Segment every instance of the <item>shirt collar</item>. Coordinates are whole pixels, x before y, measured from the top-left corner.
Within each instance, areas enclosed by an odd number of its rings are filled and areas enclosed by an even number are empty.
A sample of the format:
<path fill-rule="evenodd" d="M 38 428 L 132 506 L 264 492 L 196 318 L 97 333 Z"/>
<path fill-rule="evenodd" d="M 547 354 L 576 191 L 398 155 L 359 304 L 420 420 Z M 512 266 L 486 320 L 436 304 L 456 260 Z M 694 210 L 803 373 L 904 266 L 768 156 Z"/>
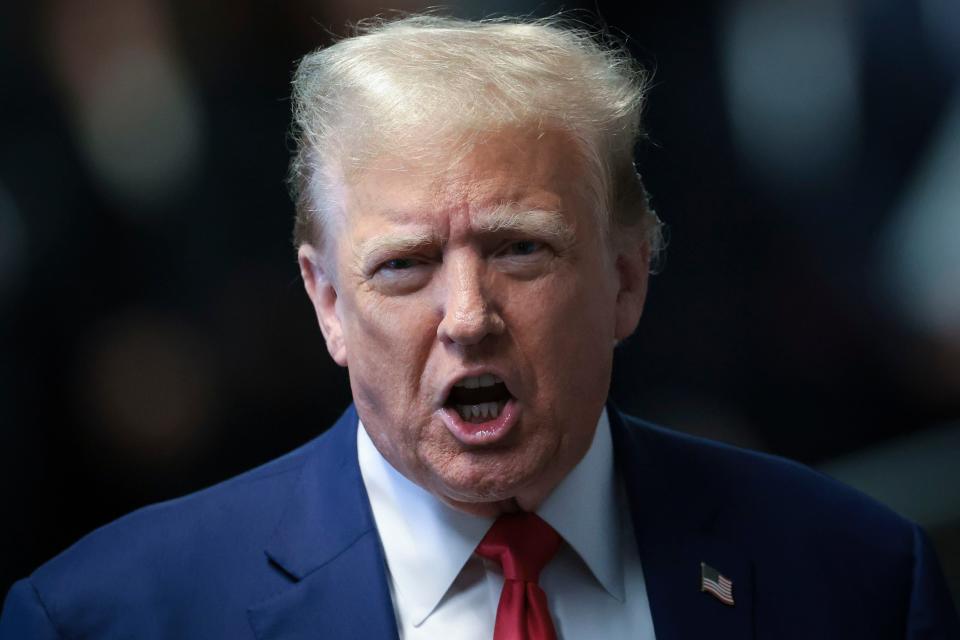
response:
<path fill-rule="evenodd" d="M 358 452 L 359 464 L 391 576 L 399 609 L 410 613 L 413 624 L 418 627 L 433 611 L 473 553 L 477 545 L 493 522 L 491 518 L 482 518 L 463 513 L 448 506 L 402 475 L 381 456 L 360 422 L 358 429 Z"/>
<path fill-rule="evenodd" d="M 598 581 L 610 595 L 620 602 L 624 601 L 624 582 L 621 545 L 620 512 L 617 507 L 617 490 L 611 433 L 607 411 L 603 408 L 591 446 L 584 457 L 558 485 L 537 511 L 538 515 L 550 524 L 580 556 Z"/>
<path fill-rule="evenodd" d="M 379 452 L 360 423 L 358 427 L 358 460 L 400 609 L 410 614 L 413 625 L 418 627 L 436 608 L 491 525 L 493 520 L 463 513 L 448 506 L 398 472 Z M 537 512 L 561 535 L 580 556 L 606 591 L 619 601 L 623 600 L 623 569 L 619 560 L 620 546 L 619 515 L 617 511 L 611 439 L 607 414 L 604 408 L 590 448 L 582 460 L 561 482 Z"/>

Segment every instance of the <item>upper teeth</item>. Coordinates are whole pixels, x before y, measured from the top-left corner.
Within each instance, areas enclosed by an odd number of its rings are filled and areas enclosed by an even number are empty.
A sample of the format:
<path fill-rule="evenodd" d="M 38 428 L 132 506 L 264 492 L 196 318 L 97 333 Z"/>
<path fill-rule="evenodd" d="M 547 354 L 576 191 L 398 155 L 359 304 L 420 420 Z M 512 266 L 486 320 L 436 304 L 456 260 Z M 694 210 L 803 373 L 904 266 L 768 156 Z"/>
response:
<path fill-rule="evenodd" d="M 455 384 L 456 387 L 464 387 L 470 389 L 492 386 L 503 381 L 498 377 L 491 374 L 481 374 L 483 375 L 464 378 Z"/>

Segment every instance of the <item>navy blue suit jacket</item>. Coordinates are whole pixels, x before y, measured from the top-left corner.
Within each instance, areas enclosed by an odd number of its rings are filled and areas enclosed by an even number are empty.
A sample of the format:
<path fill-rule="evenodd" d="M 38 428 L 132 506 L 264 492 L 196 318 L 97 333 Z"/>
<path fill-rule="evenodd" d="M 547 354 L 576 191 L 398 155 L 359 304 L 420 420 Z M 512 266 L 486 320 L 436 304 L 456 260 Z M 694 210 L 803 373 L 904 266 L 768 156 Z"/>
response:
<path fill-rule="evenodd" d="M 0 621 L 0 639 L 227 639 L 288 640 L 397 637 L 381 547 L 359 471 L 356 450 L 356 414 L 351 407 L 328 433 L 280 459 L 199 493 L 137 511 L 91 534 L 11 588 Z M 825 639 L 960 638 L 960 626 L 930 545 L 920 528 L 858 493 L 800 465 L 663 430 L 610 411 L 618 469 L 626 487 L 658 640 L 714 638 Z M 735 604 L 731 608 L 700 589 L 700 562 L 711 565 L 733 581 Z"/>

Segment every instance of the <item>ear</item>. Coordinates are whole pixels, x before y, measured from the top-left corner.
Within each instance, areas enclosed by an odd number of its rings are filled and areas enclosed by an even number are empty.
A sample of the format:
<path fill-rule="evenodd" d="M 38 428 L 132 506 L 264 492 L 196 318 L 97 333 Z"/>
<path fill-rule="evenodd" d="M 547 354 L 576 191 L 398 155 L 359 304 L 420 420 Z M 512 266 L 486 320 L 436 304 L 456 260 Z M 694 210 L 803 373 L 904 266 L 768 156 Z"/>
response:
<path fill-rule="evenodd" d="M 615 264 L 619 285 L 616 302 L 615 323 L 615 340 L 619 342 L 627 338 L 635 331 L 643 312 L 648 285 L 651 251 L 650 244 L 643 230 L 641 224 L 637 228 L 625 229 L 615 241 L 618 245 L 615 249 L 616 255 Z"/>
<path fill-rule="evenodd" d="M 314 247 L 304 243 L 298 250 L 298 260 L 302 277 L 307 294 L 315 310 L 319 325 L 326 342 L 327 349 L 335 362 L 341 366 L 347 366 L 347 356 L 343 333 L 343 326 L 337 310 L 337 291 L 329 270 L 325 268 L 320 256 Z"/>

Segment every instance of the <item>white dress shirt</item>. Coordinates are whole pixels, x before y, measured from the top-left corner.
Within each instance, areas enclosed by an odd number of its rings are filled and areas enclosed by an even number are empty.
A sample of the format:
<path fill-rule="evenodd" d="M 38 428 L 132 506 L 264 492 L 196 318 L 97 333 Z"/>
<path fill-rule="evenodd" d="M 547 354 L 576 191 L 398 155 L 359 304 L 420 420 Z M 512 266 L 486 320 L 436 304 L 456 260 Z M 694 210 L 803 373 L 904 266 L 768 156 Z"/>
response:
<path fill-rule="evenodd" d="M 493 636 L 494 623 L 503 582 L 500 566 L 473 553 L 494 520 L 466 514 L 449 507 L 398 472 L 380 455 L 361 424 L 358 429 L 359 464 L 385 554 L 388 577 L 400 638 L 406 640 L 446 638 L 490 640 Z M 544 589 L 559 639 L 592 638 L 650 640 L 655 639 L 645 584 L 628 511 L 614 472 L 612 444 L 607 413 L 603 411 L 592 444 L 582 461 L 563 479 L 537 512 L 567 542 L 541 573 L 540 586 Z"/>

